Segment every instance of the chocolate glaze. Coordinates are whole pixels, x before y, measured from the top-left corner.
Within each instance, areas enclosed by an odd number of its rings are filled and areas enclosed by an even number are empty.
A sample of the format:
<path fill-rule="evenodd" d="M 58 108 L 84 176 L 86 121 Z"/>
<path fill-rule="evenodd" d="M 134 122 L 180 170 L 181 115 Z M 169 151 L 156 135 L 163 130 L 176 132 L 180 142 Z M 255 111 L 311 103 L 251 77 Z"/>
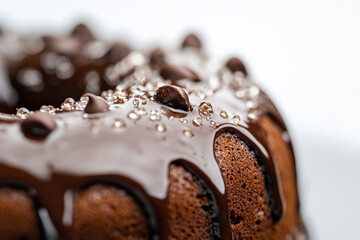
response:
<path fill-rule="evenodd" d="M 46 209 L 54 226 L 57 230 L 58 238 L 67 239 L 70 235 L 70 228 L 72 221 L 72 198 L 74 191 L 91 183 L 98 182 L 109 182 L 132 189 L 137 197 L 146 205 L 153 239 L 169 239 L 169 227 L 167 223 L 166 205 L 169 165 L 176 160 L 194 171 L 206 183 L 215 205 L 213 214 L 215 230 L 215 238 L 224 239 L 233 239 L 227 207 L 227 199 L 224 182 L 213 151 L 215 137 L 224 131 L 232 131 L 249 145 L 256 154 L 264 172 L 274 222 L 279 221 L 285 210 L 281 189 L 279 183 L 278 171 L 270 152 L 265 134 L 259 123 L 260 116 L 269 115 L 287 132 L 286 128 L 276 108 L 264 93 L 260 90 L 256 99 L 258 106 L 255 110 L 257 117 L 253 118 L 253 109 L 247 105 L 248 101 L 236 97 L 237 89 L 218 74 L 221 70 L 233 78 L 235 74 L 227 73 L 225 69 L 213 69 L 213 73 L 199 72 L 201 76 L 216 76 L 220 83 L 213 88 L 209 78 L 186 88 L 195 111 L 179 113 L 157 103 L 153 98 L 150 90 L 144 94 L 134 94 L 126 101 L 111 101 L 109 112 L 98 114 L 94 117 L 88 116 L 81 111 L 64 112 L 54 116 L 58 128 L 40 144 L 23 136 L 18 118 L 0 114 L 0 127 L 7 131 L 0 131 L 1 150 L 4 154 L 0 158 L 0 184 L 13 183 L 23 184 L 35 190 L 41 207 Z M 153 74 L 175 81 L 185 77 L 195 81 L 200 79 L 196 73 L 184 67 L 179 71 L 177 65 L 164 65 L 168 74 L 164 74 L 164 66 L 158 73 L 155 69 Z M 214 112 L 207 117 L 199 115 L 199 106 L 204 101 L 211 103 Z M 161 121 L 153 121 L 148 118 L 153 110 L 160 112 Z M 197 117 L 202 117 L 204 124 L 200 127 L 192 126 L 191 121 Z M 212 92 L 204 97 L 199 91 L 210 86 Z M 120 119 L 126 123 L 126 127 L 117 129 L 115 122 Z M 156 126 L 160 123 L 167 127 L 165 132 L 156 132 Z M 131 119 L 128 113 L 140 111 L 147 112 Z M 134 101 L 144 100 L 146 95 L 146 104 L 133 106 Z M 130 86 L 136 86 L 130 75 L 127 80 Z M 221 117 L 220 112 L 226 110 L 228 118 Z M 240 121 L 230 122 L 234 116 L 239 116 Z M 249 86 L 254 85 L 247 79 L 241 79 Z M 291 150 L 291 142 L 286 139 Z M 201 62 L 204 56 L 200 56 Z"/>

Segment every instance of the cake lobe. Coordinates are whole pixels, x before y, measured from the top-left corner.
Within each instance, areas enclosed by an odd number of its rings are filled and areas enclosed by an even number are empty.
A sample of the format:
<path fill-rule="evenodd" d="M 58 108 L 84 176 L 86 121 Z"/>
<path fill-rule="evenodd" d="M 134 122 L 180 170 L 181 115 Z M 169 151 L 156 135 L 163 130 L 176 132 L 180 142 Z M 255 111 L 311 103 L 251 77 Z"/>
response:
<path fill-rule="evenodd" d="M 247 70 L 243 62 L 239 59 L 235 57 L 231 58 L 227 61 L 226 66 L 231 72 L 235 72 L 238 71 L 242 72 L 246 76 L 248 75 Z"/>
<path fill-rule="evenodd" d="M 164 64 L 161 68 L 159 73 L 163 78 L 168 80 L 175 81 L 182 79 L 189 79 L 195 82 L 197 82 L 201 81 L 200 77 L 193 71 L 187 67 L 178 65 L 166 64 Z"/>
<path fill-rule="evenodd" d="M 195 48 L 201 49 L 202 47 L 202 45 L 200 39 L 194 34 L 191 34 L 187 35 L 183 41 L 182 46 L 182 48 L 190 47 Z"/>
<path fill-rule="evenodd" d="M 192 111 L 193 109 L 192 105 L 191 105 L 187 94 L 182 88 L 172 85 L 166 85 L 161 87 L 155 92 L 154 99 L 159 103 L 165 105 L 172 108 L 187 111 Z"/>
<path fill-rule="evenodd" d="M 29 115 L 26 119 L 21 122 L 21 129 L 25 136 L 36 140 L 42 140 L 46 138 L 49 134 L 55 130 L 57 126 L 54 118 L 50 113 L 37 111 L 33 114 Z"/>
<path fill-rule="evenodd" d="M 88 97 L 88 102 L 84 110 L 85 113 L 91 114 L 98 113 L 107 112 L 109 111 L 109 107 L 107 103 L 103 98 L 96 96 L 93 94 L 87 93 L 89 94 L 85 94 L 86 97 Z"/>

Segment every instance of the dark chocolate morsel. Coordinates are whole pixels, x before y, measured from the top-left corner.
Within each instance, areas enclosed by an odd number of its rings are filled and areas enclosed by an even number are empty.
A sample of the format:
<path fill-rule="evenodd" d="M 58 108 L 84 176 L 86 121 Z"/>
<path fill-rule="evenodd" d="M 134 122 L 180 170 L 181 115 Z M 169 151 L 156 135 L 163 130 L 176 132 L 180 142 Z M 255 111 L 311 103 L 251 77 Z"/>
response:
<path fill-rule="evenodd" d="M 81 49 L 82 41 L 77 38 L 68 37 L 64 38 L 57 38 L 50 36 L 44 36 L 43 35 L 42 40 L 44 44 L 44 47 L 46 51 L 53 51 L 57 53 L 58 54 L 72 56 L 77 55 Z"/>
<path fill-rule="evenodd" d="M 46 138 L 52 131 L 56 129 L 56 123 L 54 118 L 50 113 L 37 111 L 36 112 L 30 115 L 24 120 L 21 123 L 21 129 L 25 136 L 37 140 L 41 140 Z"/>
<path fill-rule="evenodd" d="M 183 66 L 167 64 L 164 64 L 161 68 L 159 74 L 166 80 L 176 81 L 182 79 L 189 79 L 196 82 L 201 81 L 200 77 L 197 74 L 187 67 Z"/>
<path fill-rule="evenodd" d="M 121 60 L 127 56 L 128 56 L 131 51 L 127 44 L 121 42 L 117 42 L 112 45 L 106 55 L 107 59 L 109 63 L 114 63 Z"/>
<path fill-rule="evenodd" d="M 245 76 L 247 76 L 247 72 L 246 68 L 244 64 L 240 59 L 234 57 L 232 58 L 231 58 L 227 61 L 226 66 L 231 72 L 234 72 L 239 71 L 243 72 Z"/>
<path fill-rule="evenodd" d="M 159 48 L 155 48 L 150 54 L 150 61 L 149 59 L 150 65 L 155 67 L 163 65 L 165 62 L 165 54 L 163 50 Z"/>
<path fill-rule="evenodd" d="M 197 48 L 201 49 L 202 45 L 200 39 L 194 34 L 190 34 L 186 36 L 182 44 L 182 48 L 189 47 Z"/>
<path fill-rule="evenodd" d="M 85 24 L 81 23 L 77 25 L 72 29 L 71 36 L 73 36 L 77 38 L 83 42 L 89 42 L 95 40 L 95 38 L 93 34 L 89 28 Z"/>
<path fill-rule="evenodd" d="M 88 103 L 84 110 L 84 112 L 90 114 L 97 113 L 108 112 L 109 111 L 109 107 L 107 103 L 104 99 L 93 94 L 91 94 L 89 93 L 84 95 L 89 98 Z"/>
<path fill-rule="evenodd" d="M 181 88 L 173 85 L 166 85 L 161 87 L 155 92 L 154 99 L 159 103 L 165 105 L 172 108 L 187 111 L 192 111 L 192 107 L 189 100 L 187 93 Z"/>

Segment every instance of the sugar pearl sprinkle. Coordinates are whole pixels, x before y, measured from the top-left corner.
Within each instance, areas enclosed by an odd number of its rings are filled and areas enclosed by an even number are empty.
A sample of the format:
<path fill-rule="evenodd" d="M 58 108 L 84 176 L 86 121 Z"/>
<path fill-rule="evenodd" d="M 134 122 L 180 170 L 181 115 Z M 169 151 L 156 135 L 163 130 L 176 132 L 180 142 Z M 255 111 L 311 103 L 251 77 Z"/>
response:
<path fill-rule="evenodd" d="M 114 121 L 112 127 L 115 128 L 125 128 L 126 126 L 125 122 L 123 121 L 125 120 L 119 119 L 114 119 Z"/>
<path fill-rule="evenodd" d="M 152 109 L 150 112 L 150 113 L 149 117 L 151 121 L 160 121 L 161 119 L 161 117 L 159 111 L 155 109 Z"/>
<path fill-rule="evenodd" d="M 183 131 L 183 135 L 188 138 L 190 138 L 194 137 L 194 133 L 190 130 L 188 129 L 184 129 Z"/>
<path fill-rule="evenodd" d="M 54 107 L 51 105 L 43 105 L 42 107 L 41 105 L 40 111 L 43 112 L 47 112 L 53 115 L 55 115 L 56 110 L 55 107 Z"/>
<path fill-rule="evenodd" d="M 211 104 L 207 102 L 201 102 L 199 106 L 199 112 L 201 116 L 211 116 L 213 113 L 213 108 Z"/>
<path fill-rule="evenodd" d="M 222 110 L 220 113 L 220 116 L 225 119 L 229 118 L 228 117 L 228 115 L 226 111 Z"/>
<path fill-rule="evenodd" d="M 30 113 L 30 112 L 27 108 L 21 107 L 23 108 L 19 108 L 16 113 L 16 117 L 23 119 L 26 119 L 27 117 Z"/>
<path fill-rule="evenodd" d="M 202 126 L 202 119 L 199 117 L 195 117 L 197 118 L 194 118 L 192 122 L 194 126 L 198 127 Z"/>
<path fill-rule="evenodd" d="M 128 118 L 134 120 L 139 120 L 141 117 L 141 115 L 137 114 L 136 111 L 133 110 L 128 113 Z"/>
<path fill-rule="evenodd" d="M 232 122 L 234 125 L 240 125 L 240 120 L 241 122 L 240 116 L 236 115 L 234 117 L 233 115 Z"/>
<path fill-rule="evenodd" d="M 188 122 L 189 121 L 183 118 L 180 118 L 179 121 L 184 124 L 187 124 Z"/>
<path fill-rule="evenodd" d="M 72 98 L 67 98 L 61 105 L 61 109 L 65 111 L 71 111 L 75 110 L 75 100 Z"/>
<path fill-rule="evenodd" d="M 165 132 L 166 130 L 166 128 L 164 124 L 157 124 L 156 126 L 156 130 L 161 133 Z"/>

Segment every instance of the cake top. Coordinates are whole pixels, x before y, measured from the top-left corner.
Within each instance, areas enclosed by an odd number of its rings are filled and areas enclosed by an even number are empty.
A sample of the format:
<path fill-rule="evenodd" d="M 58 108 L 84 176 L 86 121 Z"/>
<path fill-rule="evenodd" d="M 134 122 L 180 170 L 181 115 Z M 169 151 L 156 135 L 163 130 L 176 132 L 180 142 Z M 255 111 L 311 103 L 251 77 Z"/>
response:
<path fill-rule="evenodd" d="M 113 181 L 133 186 L 156 207 L 155 211 L 165 214 L 161 204 L 166 198 L 168 182 L 168 169 L 171 162 L 182 161 L 192 166 L 208 183 L 220 208 L 217 213 L 223 219 L 228 219 L 226 210 L 227 202 L 224 182 L 214 156 L 214 140 L 217 135 L 225 131 L 235 132 L 243 140 L 250 145 L 263 162 L 263 167 L 269 177 L 268 190 L 272 207 L 272 215 L 275 221 L 281 218 L 283 209 L 281 192 L 276 169 L 263 131 L 259 123 L 260 116 L 267 115 L 276 120 L 284 130 L 284 138 L 290 144 L 286 129 L 278 112 L 264 92 L 251 80 L 243 63 L 237 58 L 232 58 L 224 64 L 220 64 L 208 57 L 201 48 L 201 41 L 193 34 L 186 37 L 180 49 L 166 51 L 159 48 L 147 53 L 127 50 L 126 45 L 120 44 L 109 45 L 95 39 L 85 26 L 78 26 L 66 41 L 51 37 L 43 38 L 44 44 L 51 46 L 51 52 L 42 52 L 42 56 L 46 56 L 44 66 L 51 65 L 49 55 L 54 53 L 59 56 L 59 50 L 68 49 L 63 54 L 78 56 L 85 53 L 89 46 L 111 46 L 110 49 L 118 48 L 117 57 L 106 48 L 101 53 L 93 53 L 96 59 L 100 59 L 107 54 L 107 63 L 104 70 L 104 79 L 110 81 L 120 78 L 120 82 L 115 88 L 101 93 L 100 97 L 93 94 L 85 94 L 79 99 L 66 98 L 60 106 L 43 105 L 39 110 L 31 111 L 25 108 L 18 108 L 16 115 L 0 114 L 0 140 L 6 152 L 0 159 L 0 180 L 25 183 L 34 188 L 46 207 L 52 209 L 51 213 L 55 223 L 66 231 L 72 220 L 71 206 L 73 190 L 91 182 L 102 181 Z M 226 239 L 232 234 L 228 223 L 221 223 L 219 235 Z M 66 75 L 71 70 L 74 74 L 78 70 L 75 64 L 62 73 Z M 96 70 L 89 70 L 88 75 L 96 75 Z M 77 57 L 71 57 L 72 64 L 80 59 Z M 84 52 L 73 53 L 80 48 Z"/>

